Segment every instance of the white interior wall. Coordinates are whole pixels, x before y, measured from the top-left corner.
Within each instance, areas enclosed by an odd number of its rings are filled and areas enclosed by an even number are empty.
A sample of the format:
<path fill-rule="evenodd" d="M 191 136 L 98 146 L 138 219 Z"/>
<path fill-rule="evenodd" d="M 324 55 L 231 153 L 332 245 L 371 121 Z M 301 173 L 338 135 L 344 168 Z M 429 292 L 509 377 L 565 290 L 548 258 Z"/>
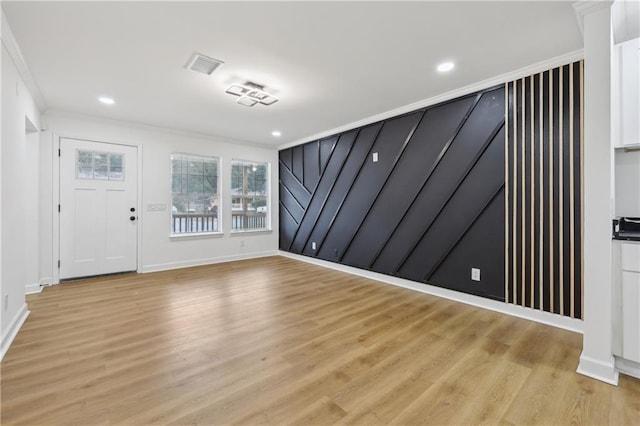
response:
<path fill-rule="evenodd" d="M 233 141 L 195 136 L 169 130 L 53 111 L 47 112 L 43 119 L 49 131 L 42 137 L 42 172 L 49 175 L 43 181 L 55 182 L 55 168 L 51 166 L 57 159 L 57 145 L 59 137 L 66 137 L 131 145 L 137 145 L 142 159 L 142 181 L 140 199 L 139 225 L 142 230 L 139 263 L 139 272 L 145 272 L 183 267 L 272 254 L 276 254 L 278 242 L 278 222 L 277 217 L 278 195 L 277 176 L 278 154 L 275 148 L 252 146 Z M 171 196 L 170 183 L 170 155 L 174 152 L 219 156 L 222 163 L 222 204 L 224 235 L 218 236 L 170 237 Z M 230 180 L 232 159 L 243 159 L 271 163 L 270 184 L 271 232 L 231 234 L 231 193 L 227 190 Z M 42 250 L 41 278 L 44 282 L 54 276 L 53 265 L 57 260 L 55 250 L 55 231 L 57 212 L 52 211 L 57 196 L 55 184 L 46 188 L 41 209 L 42 241 L 52 246 Z M 147 206 L 152 203 L 161 203 L 167 206 L 166 211 L 147 211 Z"/>
<path fill-rule="evenodd" d="M 26 317 L 25 286 L 35 284 L 29 280 L 37 280 L 38 262 L 37 245 L 39 229 L 37 217 L 38 207 L 37 187 L 39 178 L 37 133 L 27 138 L 25 117 L 38 129 L 40 125 L 40 114 L 31 95 L 25 86 L 4 44 L 2 48 L 2 87 L 1 172 L 1 183 L 2 215 L 0 225 L 2 236 L 2 261 L 0 293 L 2 297 L 0 302 L 3 354 L 6 349 L 5 345 L 22 320 Z"/>

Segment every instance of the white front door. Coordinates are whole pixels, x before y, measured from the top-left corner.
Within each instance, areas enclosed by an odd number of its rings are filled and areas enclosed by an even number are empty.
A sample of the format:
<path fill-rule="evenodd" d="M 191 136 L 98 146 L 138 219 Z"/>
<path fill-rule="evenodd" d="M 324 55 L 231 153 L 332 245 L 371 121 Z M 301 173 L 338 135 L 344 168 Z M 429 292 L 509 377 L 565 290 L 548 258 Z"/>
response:
<path fill-rule="evenodd" d="M 60 279 L 80 277 L 137 270 L 137 147 L 61 138 L 60 143 Z"/>

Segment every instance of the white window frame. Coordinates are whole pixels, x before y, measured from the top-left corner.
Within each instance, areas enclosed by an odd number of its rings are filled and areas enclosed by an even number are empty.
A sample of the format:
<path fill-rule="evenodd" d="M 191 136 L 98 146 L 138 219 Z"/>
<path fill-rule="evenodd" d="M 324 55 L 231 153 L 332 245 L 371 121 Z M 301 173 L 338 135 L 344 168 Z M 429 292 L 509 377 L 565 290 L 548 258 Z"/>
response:
<path fill-rule="evenodd" d="M 231 234 L 240 234 L 253 233 L 270 232 L 272 231 L 271 222 L 272 213 L 271 212 L 271 164 L 267 161 L 245 160 L 247 159 L 232 158 L 229 171 L 230 183 L 229 187 L 231 194 L 231 225 L 230 230 Z M 267 209 L 265 219 L 265 226 L 261 228 L 256 228 L 242 229 L 234 228 L 233 219 L 233 199 L 235 195 L 233 192 L 233 168 L 237 163 L 260 165 L 264 165 L 266 169 L 265 174 L 265 193 L 264 197 L 266 202 Z M 252 197 L 252 195 L 246 195 L 243 193 L 240 197 Z"/>
<path fill-rule="evenodd" d="M 224 224 L 222 184 L 223 174 L 221 157 L 213 155 L 209 155 L 179 152 L 172 152 L 170 156 L 170 180 L 169 185 L 171 197 L 170 212 L 170 218 L 171 222 L 169 228 L 171 238 L 199 237 L 206 236 L 220 236 L 224 235 Z M 174 232 L 175 223 L 174 218 L 174 202 L 173 179 L 174 174 L 173 167 L 173 159 L 178 156 L 183 157 L 204 160 L 215 160 L 217 163 L 217 216 L 217 230 L 211 231 L 207 230 L 197 231 Z M 187 172 L 186 174 L 181 171 L 180 176 L 189 176 Z M 206 217 L 203 210 L 202 215 L 203 223 Z M 206 176 L 203 171 L 203 178 Z M 193 224 L 189 225 L 193 228 Z"/>

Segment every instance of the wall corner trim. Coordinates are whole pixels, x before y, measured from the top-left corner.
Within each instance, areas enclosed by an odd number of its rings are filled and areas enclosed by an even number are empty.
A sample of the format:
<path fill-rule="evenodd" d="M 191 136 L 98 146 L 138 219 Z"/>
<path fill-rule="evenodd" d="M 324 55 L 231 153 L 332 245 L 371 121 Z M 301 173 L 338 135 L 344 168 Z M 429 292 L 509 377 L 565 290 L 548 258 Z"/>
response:
<path fill-rule="evenodd" d="M 28 67 L 21 50 L 11 30 L 4 12 L 1 13 L 1 36 L 2 42 L 7 50 L 26 86 L 33 98 L 36 105 L 41 113 L 45 112 L 47 108 L 45 100 Z"/>
<path fill-rule="evenodd" d="M 26 303 L 22 305 L 22 306 L 11 321 L 6 331 L 2 336 L 0 343 L 0 361 L 2 360 L 19 331 L 26 320 L 30 313 L 27 307 Z"/>
<path fill-rule="evenodd" d="M 583 333 L 583 321 L 581 320 L 524 307 L 444 288 L 408 280 L 331 262 L 279 250 L 278 255 L 359 276 L 396 286 L 444 298 L 458 302 L 520 318 L 579 333 Z"/>
<path fill-rule="evenodd" d="M 612 355 L 609 360 L 604 361 L 595 359 L 587 356 L 583 352 L 580 357 L 580 361 L 576 371 L 578 373 L 615 386 L 618 386 L 619 373 L 616 367 L 615 359 Z"/>

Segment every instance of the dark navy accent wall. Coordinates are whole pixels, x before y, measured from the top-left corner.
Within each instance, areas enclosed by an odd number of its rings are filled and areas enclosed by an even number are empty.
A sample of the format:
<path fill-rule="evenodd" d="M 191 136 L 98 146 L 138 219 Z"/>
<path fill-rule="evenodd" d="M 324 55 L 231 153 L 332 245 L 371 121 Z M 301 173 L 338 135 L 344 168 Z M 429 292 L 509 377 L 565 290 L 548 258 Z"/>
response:
<path fill-rule="evenodd" d="M 500 300 L 505 299 L 505 156 L 505 92 L 501 86 L 345 132 L 338 135 L 280 151 L 280 246 L 282 250 Z M 481 282 L 471 281 L 471 267 L 481 269 Z M 379 161 L 373 162 L 374 152 Z"/>

